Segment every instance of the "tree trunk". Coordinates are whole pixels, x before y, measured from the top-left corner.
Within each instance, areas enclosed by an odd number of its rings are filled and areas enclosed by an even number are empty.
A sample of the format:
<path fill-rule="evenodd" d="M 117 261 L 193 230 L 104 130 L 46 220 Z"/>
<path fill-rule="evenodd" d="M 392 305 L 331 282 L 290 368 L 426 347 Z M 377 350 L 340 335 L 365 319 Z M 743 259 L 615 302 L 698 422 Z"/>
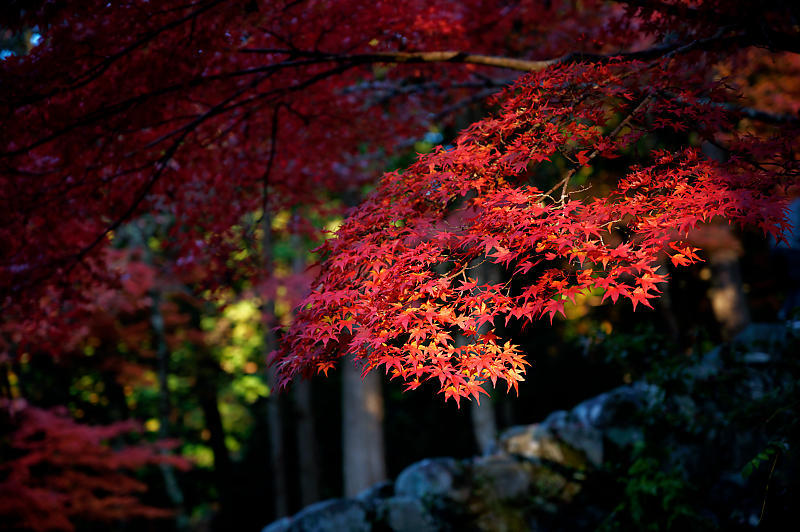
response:
<path fill-rule="evenodd" d="M 169 430 L 171 405 L 168 381 L 170 355 L 167 343 L 163 316 L 161 312 L 161 294 L 155 287 L 151 292 L 152 305 L 151 314 L 151 324 L 153 335 L 153 342 L 157 357 L 157 371 L 159 387 L 159 439 L 167 439 L 171 435 Z M 169 464 L 161 463 L 160 468 L 164 481 L 167 494 L 176 510 L 176 529 L 185 530 L 189 525 L 183 508 L 184 500 L 183 494 L 175 476 L 173 469 Z"/>
<path fill-rule="evenodd" d="M 494 408 L 494 402 L 491 395 L 482 397 L 480 403 L 474 400 L 470 402 L 470 411 L 472 422 L 473 434 L 478 448 L 482 454 L 486 454 L 494 447 L 497 435 L 497 426 Z M 478 285 L 487 284 L 496 284 L 502 282 L 502 276 L 499 266 L 484 260 L 475 268 L 475 275 Z M 488 323 L 479 328 L 481 333 L 485 333 L 489 327 Z M 484 384 L 484 389 L 491 394 L 492 390 L 489 384 Z M 467 341 L 462 336 L 456 340 Z"/>
<path fill-rule="evenodd" d="M 317 461 L 316 434 L 313 414 L 312 391 L 312 384 L 310 380 L 301 379 L 296 382 L 293 387 L 294 410 L 298 451 L 298 472 L 300 491 L 300 501 L 302 506 L 306 506 L 319 500 L 319 470 Z M 292 235 L 291 240 L 294 252 L 293 267 L 293 272 L 296 276 L 302 274 L 306 266 L 305 257 L 306 249 L 299 235 Z"/>
<path fill-rule="evenodd" d="M 214 458 L 214 473 L 220 507 L 218 517 L 220 526 L 229 526 L 234 520 L 233 512 L 235 503 L 234 496 L 232 463 L 228 449 L 225 442 L 225 432 L 219 408 L 217 374 L 220 365 L 205 352 L 198 353 L 197 366 L 197 376 L 194 392 L 200 404 L 205 420 L 205 426 L 209 433 L 209 444 L 212 450 Z"/>
<path fill-rule="evenodd" d="M 267 401 L 267 420 L 270 437 L 270 454 L 272 470 L 271 478 L 273 499 L 274 517 L 281 517 L 288 514 L 288 495 L 285 457 L 284 438 L 280 406 L 276 392 L 276 382 L 274 370 L 268 367 L 265 371 L 265 375 L 270 391 Z M 274 300 L 265 301 L 262 309 L 264 318 L 264 349 L 265 357 L 276 348 L 277 343 L 274 331 Z M 264 268 L 271 273 L 274 271 L 272 262 L 271 219 L 265 202 L 262 218 L 263 239 L 262 244 L 262 252 Z"/>
<path fill-rule="evenodd" d="M 271 479 L 275 517 L 282 517 L 288 514 L 288 495 L 286 471 L 284 438 L 280 405 L 276 392 L 274 371 L 270 368 L 265 371 L 270 393 L 267 399 L 267 421 L 269 426 L 270 442 L 270 454 L 272 470 L 272 475 Z"/>
<path fill-rule="evenodd" d="M 384 407 L 379 373 L 371 372 L 362 381 L 360 369 L 354 366 L 352 358 L 342 359 L 342 415 L 344 497 L 351 497 L 374 484 L 386 479 L 385 454 L 382 425 L 384 414 Z"/>
<path fill-rule="evenodd" d="M 712 287 L 709 291 L 709 295 L 715 316 L 721 327 L 721 333 L 724 340 L 730 340 L 750 323 L 750 317 L 740 271 L 737 250 L 729 248 L 709 249 L 708 262 L 712 272 Z"/>
<path fill-rule="evenodd" d="M 708 254 L 708 261 L 712 275 L 711 280 L 712 286 L 708 294 L 711 301 L 713 312 L 720 325 L 720 331 L 724 340 L 730 340 L 750 323 L 750 317 L 740 271 L 738 258 L 742 252 L 741 242 L 734 235 L 729 226 L 716 225 L 706 227 L 704 231 L 706 235 L 710 235 L 709 241 L 703 246 Z M 719 161 L 724 161 L 728 158 L 725 152 L 713 144 L 706 142 L 702 145 L 703 152 L 712 159 Z"/>
<path fill-rule="evenodd" d="M 150 325 L 152 334 L 152 345 L 156 355 L 159 400 L 158 405 L 159 427 L 159 439 L 166 439 L 170 437 L 170 423 L 171 403 L 168 382 L 170 354 L 167 342 L 164 318 L 161 309 L 162 294 L 158 286 L 153 286 L 149 292 L 151 299 Z M 173 468 L 168 464 L 162 462 L 159 466 L 168 496 L 172 504 L 176 508 L 175 521 L 177 530 L 186 530 L 188 526 L 188 519 L 185 514 L 183 493 L 178 483 Z M 147 236 L 141 225 L 132 223 L 130 236 L 133 244 L 140 247 L 145 263 L 153 264 L 153 257 L 147 245 Z M 165 448 L 161 453 L 165 454 L 169 452 Z"/>
<path fill-rule="evenodd" d="M 472 420 L 473 432 L 476 443 L 482 454 L 488 454 L 494 448 L 497 435 L 497 426 L 494 409 L 494 402 L 491 396 L 484 396 L 479 403 L 474 400 L 470 402 L 470 412 Z M 489 393 L 488 385 L 483 386 Z"/>
<path fill-rule="evenodd" d="M 344 497 L 350 497 L 371 486 L 386 479 L 385 450 L 383 434 L 384 405 L 381 387 L 381 376 L 373 371 L 362 380 L 360 369 L 355 367 L 352 357 L 347 357 L 340 360 L 342 375 L 342 432 Z M 362 198 L 357 188 L 343 191 L 343 201 L 349 208 L 357 205 Z"/>
<path fill-rule="evenodd" d="M 316 439 L 312 405 L 312 389 L 311 382 L 306 380 L 300 380 L 293 386 L 298 453 L 298 471 L 300 490 L 301 505 L 306 506 L 319 500 L 319 469 L 317 463 Z"/>

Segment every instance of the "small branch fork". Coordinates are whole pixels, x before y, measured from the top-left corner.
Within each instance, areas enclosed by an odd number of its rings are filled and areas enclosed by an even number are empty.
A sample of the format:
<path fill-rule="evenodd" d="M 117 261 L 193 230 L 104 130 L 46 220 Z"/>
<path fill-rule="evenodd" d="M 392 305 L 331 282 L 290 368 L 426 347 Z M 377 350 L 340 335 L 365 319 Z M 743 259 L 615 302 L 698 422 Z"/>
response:
<path fill-rule="evenodd" d="M 649 104 L 653 97 L 652 94 L 647 96 L 609 133 L 608 138 L 614 138 L 619 135 L 623 128 L 627 126 L 636 114 L 637 114 Z M 567 190 L 569 182 L 579 167 L 575 166 L 566 173 L 562 179 L 542 196 L 548 197 L 560 187 L 561 191 L 559 202 L 564 202 L 567 195 Z M 599 155 L 599 150 L 595 149 L 587 156 L 588 163 Z"/>

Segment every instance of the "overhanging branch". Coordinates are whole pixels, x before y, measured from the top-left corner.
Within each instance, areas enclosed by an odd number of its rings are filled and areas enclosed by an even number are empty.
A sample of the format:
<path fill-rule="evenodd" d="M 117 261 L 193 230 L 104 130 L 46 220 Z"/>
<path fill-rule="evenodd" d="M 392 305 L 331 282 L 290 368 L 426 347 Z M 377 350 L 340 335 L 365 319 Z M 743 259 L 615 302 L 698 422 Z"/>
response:
<path fill-rule="evenodd" d="M 236 51 L 240 53 L 276 55 L 285 55 L 292 58 L 301 58 L 316 59 L 322 62 L 346 62 L 358 64 L 379 63 L 457 63 L 496 67 L 524 72 L 539 71 L 557 64 L 565 64 L 581 62 L 604 63 L 616 60 L 643 60 L 656 59 L 675 52 L 681 53 L 699 49 L 708 49 L 745 40 L 747 34 L 735 33 L 719 35 L 686 43 L 676 43 L 655 46 L 641 51 L 600 54 L 573 52 L 560 57 L 541 60 L 531 60 L 500 56 L 477 54 L 461 51 L 380 52 L 353 54 L 338 54 L 313 51 L 267 48 L 247 48 Z"/>

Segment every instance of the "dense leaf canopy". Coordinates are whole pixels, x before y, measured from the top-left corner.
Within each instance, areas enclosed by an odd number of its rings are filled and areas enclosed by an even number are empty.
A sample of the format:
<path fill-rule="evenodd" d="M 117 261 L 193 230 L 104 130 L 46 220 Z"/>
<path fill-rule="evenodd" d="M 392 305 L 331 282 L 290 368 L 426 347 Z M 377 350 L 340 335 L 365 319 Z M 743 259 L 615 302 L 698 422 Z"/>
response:
<path fill-rule="evenodd" d="M 236 278 L 265 276 L 259 254 L 233 259 L 244 241 L 257 248 L 258 219 L 296 207 L 328 209 L 332 198 L 354 197 L 385 168 L 385 156 L 405 149 L 432 124 L 447 123 L 467 105 L 491 96 L 492 113 L 465 128 L 452 143 L 420 157 L 409 169 L 387 174 L 321 250 L 323 270 L 273 359 L 285 384 L 296 375 L 328 370 L 345 352 L 354 353 L 367 371 L 381 366 L 413 387 L 432 378 L 447 397 L 479 396 L 482 383 L 500 378 L 513 388 L 525 372 L 525 354 L 484 325 L 555 317 L 578 294 L 600 289 L 603 299 L 649 306 L 665 279 L 664 257 L 681 266 L 700 259 L 687 237 L 692 228 L 719 217 L 781 235 L 785 203 L 797 182 L 798 160 L 797 9 L 791 2 L 766 2 L 754 9 L 749 2 L 626 1 L 403 2 L 309 1 L 244 2 L 201 0 L 194 2 L 30 2 L 5 8 L 9 31 L 36 28 L 43 40 L 28 53 L 3 60 L 0 109 L 8 125 L 0 134 L 0 279 L 6 349 L 32 344 L 57 352 L 83 311 L 89 312 L 97 286 L 113 287 L 122 273 L 110 266 L 108 248 L 121 225 L 146 212 L 171 219 L 169 242 L 173 271 L 213 288 Z M 508 273 L 505 284 L 482 285 L 471 272 L 477 261 L 496 263 Z M 293 231 L 310 231 L 305 218 L 296 216 Z M 466 335 L 473 341 L 457 347 L 454 336 Z M 671 143 L 655 146 L 656 135 Z"/>

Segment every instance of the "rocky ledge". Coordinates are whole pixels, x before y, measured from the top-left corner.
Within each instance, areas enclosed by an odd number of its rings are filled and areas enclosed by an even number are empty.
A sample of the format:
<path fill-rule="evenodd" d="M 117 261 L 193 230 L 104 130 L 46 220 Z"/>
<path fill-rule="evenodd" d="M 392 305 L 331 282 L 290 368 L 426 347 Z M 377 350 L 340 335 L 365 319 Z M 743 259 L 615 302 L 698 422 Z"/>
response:
<path fill-rule="evenodd" d="M 382 532 L 570 530 L 635 529 L 647 522 L 654 529 L 753 529 L 762 525 L 764 480 L 791 494 L 797 464 L 788 451 L 794 412 L 780 407 L 800 396 L 800 365 L 797 361 L 798 327 L 779 324 L 752 326 L 732 344 L 715 349 L 657 384 L 641 382 L 617 388 L 583 402 L 570 410 L 554 412 L 540 423 L 510 428 L 498 437 L 496 447 L 488 455 L 461 460 L 447 457 L 427 459 L 409 466 L 393 481 L 376 485 L 354 498 L 325 500 L 267 526 L 262 532 Z M 778 406 L 773 417 L 786 414 L 790 433 L 770 432 L 763 425 L 754 432 L 740 430 L 739 411 L 754 408 L 770 413 Z M 756 471 L 764 460 L 776 455 L 785 451 L 784 482 L 776 473 L 748 485 L 747 463 Z M 771 507 L 783 504 L 779 498 Z"/>

